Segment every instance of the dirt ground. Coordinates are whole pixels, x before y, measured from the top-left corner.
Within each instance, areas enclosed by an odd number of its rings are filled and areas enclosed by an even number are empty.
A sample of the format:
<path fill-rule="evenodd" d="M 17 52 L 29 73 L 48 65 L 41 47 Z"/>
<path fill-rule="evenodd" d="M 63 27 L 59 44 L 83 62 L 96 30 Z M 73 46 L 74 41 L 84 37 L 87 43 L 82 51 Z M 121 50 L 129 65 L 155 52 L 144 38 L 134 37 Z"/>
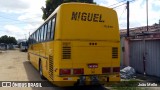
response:
<path fill-rule="evenodd" d="M 41 79 L 38 71 L 31 65 L 27 59 L 27 52 L 21 52 L 17 49 L 15 50 L 0 51 L 0 81 L 44 81 L 44 80 Z M 49 81 L 45 80 L 45 82 L 48 85 L 50 85 L 50 87 L 34 88 L 22 88 L 12 87 L 8 88 L 0 87 L 0 90 L 106 90 L 111 89 L 111 90 L 114 88 L 108 87 L 98 86 L 94 86 L 76 87 L 69 87 L 63 88 L 57 87 L 51 84 Z M 140 88 L 142 89 L 138 89 L 139 90 L 159 90 L 159 87 L 154 87 L 150 88 L 150 87 L 145 88 L 145 87 Z M 144 77 L 138 75 L 139 79 L 143 80 L 147 79 L 147 81 L 149 77 L 142 78 Z M 118 90 L 122 90 L 122 89 L 127 90 L 136 90 L 136 89 L 132 88 L 131 89 L 127 88 L 128 89 L 121 88 L 123 89 L 117 88 L 119 89 Z M 114 89 L 115 90 L 117 90 L 118 89 Z M 0 83 L 1 85 L 1 82 Z"/>
<path fill-rule="evenodd" d="M 21 52 L 17 49 L 18 50 L 9 50 L 0 52 L 0 81 L 43 81 L 40 78 L 38 71 L 28 62 L 27 57 L 27 52 Z M 54 90 L 53 87 L 37 88 L 15 88 L 17 87 L 13 88 L 5 88 L 1 87 L 0 90 Z M 48 83 L 50 84 L 49 81 Z"/>
<path fill-rule="evenodd" d="M 21 52 L 17 49 L 15 50 L 10 50 L 4 51 L 0 51 L 0 81 L 42 81 L 39 75 L 39 72 L 31 65 L 27 59 L 27 52 Z M 69 87 L 63 88 L 57 87 L 53 85 L 53 87 L 52 85 L 49 81 L 45 80 L 46 85 L 47 84 L 50 84 L 51 86 L 51 87 L 34 88 L 28 88 L 28 87 L 23 88 L 13 87 L 15 88 L 11 87 L 10 88 L 6 87 L 0 87 L 0 90 L 107 90 L 106 88 L 99 86 L 100 87 L 95 86 L 81 87 Z"/>

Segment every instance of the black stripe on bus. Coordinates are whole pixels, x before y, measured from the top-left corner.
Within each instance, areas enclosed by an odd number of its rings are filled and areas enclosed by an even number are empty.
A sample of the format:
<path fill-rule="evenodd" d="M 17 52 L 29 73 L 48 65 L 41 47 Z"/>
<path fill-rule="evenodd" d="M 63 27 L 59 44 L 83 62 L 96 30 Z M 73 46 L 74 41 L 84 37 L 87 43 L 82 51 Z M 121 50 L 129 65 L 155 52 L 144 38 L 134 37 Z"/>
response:
<path fill-rule="evenodd" d="M 29 53 L 37 56 L 47 59 L 49 58 L 41 55 L 39 55 L 34 53 L 28 52 Z"/>

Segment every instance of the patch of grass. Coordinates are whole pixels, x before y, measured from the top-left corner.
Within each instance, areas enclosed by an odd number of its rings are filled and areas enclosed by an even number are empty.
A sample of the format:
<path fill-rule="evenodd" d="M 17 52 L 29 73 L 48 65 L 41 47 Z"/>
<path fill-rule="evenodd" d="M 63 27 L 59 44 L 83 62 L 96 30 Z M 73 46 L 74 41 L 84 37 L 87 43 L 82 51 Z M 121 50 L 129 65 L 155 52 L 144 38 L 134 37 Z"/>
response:
<path fill-rule="evenodd" d="M 143 90 L 139 87 L 113 87 L 113 90 Z"/>
<path fill-rule="evenodd" d="M 140 87 L 137 87 L 138 85 L 139 80 L 135 79 L 125 79 L 127 80 L 123 80 L 119 82 L 107 83 L 104 85 L 111 87 L 112 89 L 110 90 L 114 89 L 112 90 L 144 90 Z"/>

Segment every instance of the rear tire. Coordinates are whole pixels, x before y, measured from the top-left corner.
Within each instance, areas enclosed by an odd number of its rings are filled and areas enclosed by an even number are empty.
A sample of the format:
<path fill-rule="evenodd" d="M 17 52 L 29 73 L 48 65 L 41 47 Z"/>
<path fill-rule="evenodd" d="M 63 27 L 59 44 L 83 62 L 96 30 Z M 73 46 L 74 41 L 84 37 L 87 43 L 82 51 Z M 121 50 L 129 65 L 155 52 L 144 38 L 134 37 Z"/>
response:
<path fill-rule="evenodd" d="M 39 72 L 41 79 L 43 79 L 44 81 L 45 77 L 43 75 L 43 70 L 41 61 L 40 60 L 39 67 Z"/>

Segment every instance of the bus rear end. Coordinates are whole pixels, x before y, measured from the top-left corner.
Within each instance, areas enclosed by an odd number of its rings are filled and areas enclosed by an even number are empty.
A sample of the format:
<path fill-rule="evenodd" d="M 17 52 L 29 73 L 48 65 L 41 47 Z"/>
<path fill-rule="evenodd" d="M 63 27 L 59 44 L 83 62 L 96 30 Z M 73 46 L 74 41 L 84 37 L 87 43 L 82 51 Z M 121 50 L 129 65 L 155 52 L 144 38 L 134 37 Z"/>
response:
<path fill-rule="evenodd" d="M 60 8 L 60 16 L 56 18 L 61 22 L 58 22 L 59 25 L 57 27 L 59 31 L 55 31 L 55 49 L 57 49 L 58 50 L 54 52 L 60 51 L 59 52 L 54 54 L 58 56 L 55 58 L 59 60 L 54 66 L 58 70 L 57 74 L 57 78 L 55 75 L 55 81 L 61 81 L 66 82 L 64 81 L 70 82 L 74 82 L 71 84 L 79 85 L 98 84 L 113 81 L 120 81 L 120 75 L 119 77 L 120 67 L 120 52 L 119 32 L 117 15 L 115 11 L 111 9 L 104 7 L 88 4 L 79 4 L 73 3 L 75 4 L 63 4 Z"/>

